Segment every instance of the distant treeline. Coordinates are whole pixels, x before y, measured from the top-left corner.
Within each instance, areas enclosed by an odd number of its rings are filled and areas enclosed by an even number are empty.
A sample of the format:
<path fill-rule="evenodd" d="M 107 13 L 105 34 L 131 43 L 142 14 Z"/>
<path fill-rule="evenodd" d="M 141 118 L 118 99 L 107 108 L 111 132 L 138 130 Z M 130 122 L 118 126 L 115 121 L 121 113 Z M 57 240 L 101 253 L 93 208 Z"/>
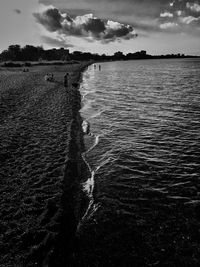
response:
<path fill-rule="evenodd" d="M 49 60 L 68 60 L 69 56 L 69 50 L 63 48 L 59 49 L 44 50 L 43 47 L 37 46 L 39 47 L 36 47 L 31 45 L 27 45 L 23 47 L 19 45 L 10 45 L 7 50 L 4 50 L 0 55 L 0 60 L 3 61 L 30 61 Z"/>
<path fill-rule="evenodd" d="M 0 55 L 0 60 L 3 61 L 40 61 L 45 60 L 50 61 L 54 60 L 60 61 L 58 60 L 67 61 L 73 60 L 80 61 L 87 61 L 91 60 L 95 61 L 126 60 L 141 59 L 164 58 L 175 58 L 192 57 L 196 56 L 186 56 L 183 54 L 172 54 L 162 55 L 156 56 L 148 55 L 144 49 L 138 52 L 125 54 L 119 51 L 112 55 L 108 55 L 102 54 L 103 55 L 94 54 L 87 52 L 74 51 L 73 53 L 69 53 L 69 49 L 63 49 L 65 48 L 44 50 L 43 47 L 39 46 L 36 47 L 31 45 L 27 45 L 23 47 L 19 45 L 10 45 L 7 50 L 4 50 Z"/>

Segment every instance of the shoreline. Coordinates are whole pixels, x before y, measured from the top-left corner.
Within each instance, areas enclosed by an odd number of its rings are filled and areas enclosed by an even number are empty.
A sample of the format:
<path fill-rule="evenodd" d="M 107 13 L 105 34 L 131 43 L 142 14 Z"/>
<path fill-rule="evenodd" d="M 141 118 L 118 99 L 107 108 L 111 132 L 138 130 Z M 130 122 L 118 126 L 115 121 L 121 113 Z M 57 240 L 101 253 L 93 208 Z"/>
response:
<path fill-rule="evenodd" d="M 81 99 L 79 88 L 82 73 L 90 63 L 85 63 L 78 66 L 64 66 L 32 67 L 29 72 L 24 73 L 18 68 L 8 70 L 0 69 L 0 108 L 1 112 L 0 123 L 0 149 L 1 147 L 0 158 L 3 163 L 0 167 L 1 181 L 1 194 L 0 201 L 1 215 L 0 224 L 2 228 L 0 246 L 1 252 L 0 265 L 11 266 L 15 264 L 21 266 L 62 266 L 73 261 L 73 254 L 77 246 L 75 238 L 76 228 L 88 205 L 88 199 L 82 189 L 82 183 L 88 176 L 87 169 L 81 155 L 84 149 L 82 126 L 82 119 L 79 112 L 81 105 Z M 70 72 L 71 82 L 75 87 L 66 89 L 63 85 L 63 77 L 65 72 Z M 44 76 L 48 71 L 55 74 L 55 82 L 44 82 Z"/>
<path fill-rule="evenodd" d="M 75 92 L 73 92 L 71 98 L 74 102 L 73 107 L 73 114 L 69 134 L 70 135 L 68 159 L 66 161 L 64 174 L 63 181 L 63 186 L 62 207 L 63 211 L 61 223 L 61 230 L 56 241 L 57 245 L 55 248 L 55 250 L 50 257 L 49 266 L 66 266 L 70 264 L 73 265 L 76 259 L 74 258 L 78 248 L 77 239 L 77 234 L 79 226 L 87 209 L 89 205 L 90 199 L 86 194 L 83 189 L 83 183 L 88 179 L 86 178 L 90 175 L 90 171 L 82 155 L 85 151 L 84 136 L 83 128 L 82 127 L 83 119 L 80 114 L 81 104 L 80 85 L 82 81 L 82 76 L 85 69 L 92 63 L 89 63 L 80 70 L 79 77 L 76 81 L 79 84 Z"/>

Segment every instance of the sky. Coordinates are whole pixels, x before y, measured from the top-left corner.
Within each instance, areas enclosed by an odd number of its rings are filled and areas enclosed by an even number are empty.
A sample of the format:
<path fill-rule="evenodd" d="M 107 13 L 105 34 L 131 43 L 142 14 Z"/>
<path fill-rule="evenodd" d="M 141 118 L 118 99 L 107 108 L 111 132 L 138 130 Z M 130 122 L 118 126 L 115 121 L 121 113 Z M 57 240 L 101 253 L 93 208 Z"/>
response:
<path fill-rule="evenodd" d="M 196 55 L 200 55 L 200 0 L 96 0 L 0 0 L 0 51 L 7 49 L 9 45 L 16 44 L 23 46 L 27 44 L 37 46 L 43 46 L 44 49 L 57 48 L 61 47 L 68 48 L 71 52 L 77 50 L 85 52 L 112 54 L 118 51 L 126 53 L 146 50 L 148 54 L 156 55 L 161 54 L 182 53 Z"/>

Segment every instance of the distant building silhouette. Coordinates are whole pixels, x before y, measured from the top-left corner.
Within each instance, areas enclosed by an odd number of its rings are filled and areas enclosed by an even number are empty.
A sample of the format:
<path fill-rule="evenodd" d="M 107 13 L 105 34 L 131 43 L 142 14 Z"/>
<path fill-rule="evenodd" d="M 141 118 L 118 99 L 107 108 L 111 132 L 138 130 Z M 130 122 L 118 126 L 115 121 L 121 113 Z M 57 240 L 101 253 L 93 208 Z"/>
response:
<path fill-rule="evenodd" d="M 69 49 L 66 49 L 62 47 L 58 49 L 54 48 L 53 49 L 45 50 L 40 46 L 35 47 L 31 45 L 27 45 L 21 48 L 20 45 L 10 45 L 7 50 L 2 51 L 0 55 L 0 61 L 38 61 L 40 62 L 44 60 L 52 61 L 50 60 L 67 61 L 71 60 L 78 61 L 94 61 L 99 62 L 103 61 L 126 60 L 152 59 L 153 58 L 157 59 L 162 58 L 174 58 L 195 57 L 199 56 L 185 56 L 184 54 L 176 53 L 178 54 L 156 55 L 153 56 L 148 54 L 145 50 L 138 51 L 133 53 L 124 54 L 120 51 L 116 52 L 112 55 L 108 55 L 104 54 L 100 55 L 96 53 L 93 54 L 89 52 L 73 51 L 75 52 L 70 53 Z"/>

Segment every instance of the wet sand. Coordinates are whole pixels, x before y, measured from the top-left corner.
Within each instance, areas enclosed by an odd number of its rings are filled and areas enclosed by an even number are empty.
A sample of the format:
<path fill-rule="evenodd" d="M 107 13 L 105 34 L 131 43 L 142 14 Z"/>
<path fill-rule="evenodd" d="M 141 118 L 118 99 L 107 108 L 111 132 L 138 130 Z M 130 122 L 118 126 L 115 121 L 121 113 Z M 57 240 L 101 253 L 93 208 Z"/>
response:
<path fill-rule="evenodd" d="M 80 72 L 86 67 L 82 65 L 69 65 L 67 66 L 39 66 L 31 67 L 29 72 L 24 72 L 20 69 L 0 69 L 0 230 L 0 266 L 61 266 L 69 262 L 72 254 L 73 239 L 77 224 L 82 213 L 83 205 L 80 181 L 84 174 L 84 165 L 81 160 L 81 150 L 83 149 L 81 123 L 82 123 L 79 113 L 80 105 L 80 95 L 77 88 L 66 89 L 63 84 L 64 73 L 69 72 L 72 83 L 80 81 Z M 47 72 L 54 73 L 55 82 L 46 82 L 44 77 Z"/>

